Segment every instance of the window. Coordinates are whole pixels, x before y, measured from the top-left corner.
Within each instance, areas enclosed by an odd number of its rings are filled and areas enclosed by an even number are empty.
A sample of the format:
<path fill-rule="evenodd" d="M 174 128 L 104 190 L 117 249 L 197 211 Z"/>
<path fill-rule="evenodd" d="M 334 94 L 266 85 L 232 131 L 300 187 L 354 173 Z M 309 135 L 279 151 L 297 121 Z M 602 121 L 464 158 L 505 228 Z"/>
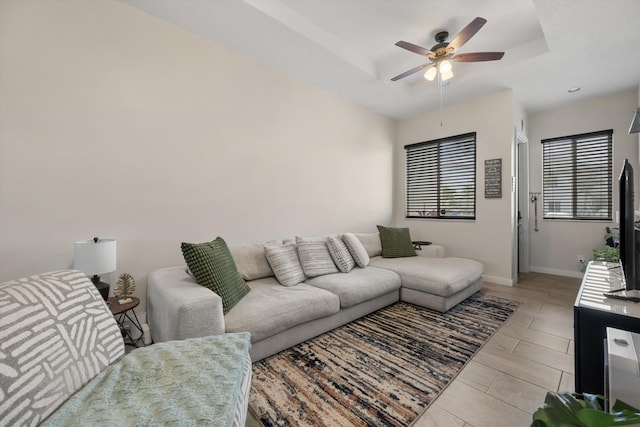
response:
<path fill-rule="evenodd" d="M 413 144 L 405 146 L 406 156 L 406 218 L 438 218 L 461 219 L 475 219 L 475 196 L 476 132 L 430 141 Z"/>
<path fill-rule="evenodd" d="M 543 192 L 544 196 L 543 211 L 543 218 L 549 219 L 596 220 L 612 220 L 612 130 L 591 133 L 543 140 Z"/>

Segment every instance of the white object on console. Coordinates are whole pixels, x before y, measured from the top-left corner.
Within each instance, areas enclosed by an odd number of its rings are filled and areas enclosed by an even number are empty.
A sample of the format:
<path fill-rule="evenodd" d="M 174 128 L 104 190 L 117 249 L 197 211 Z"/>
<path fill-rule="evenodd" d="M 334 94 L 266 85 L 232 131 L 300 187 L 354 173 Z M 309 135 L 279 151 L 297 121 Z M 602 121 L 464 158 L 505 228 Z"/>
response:
<path fill-rule="evenodd" d="M 611 405 L 615 404 L 616 400 L 621 400 L 630 405 L 636 407 L 640 407 L 640 363 L 638 356 L 640 353 L 640 334 L 621 330 L 615 328 L 607 327 L 607 336 L 609 392 L 609 401 Z"/>

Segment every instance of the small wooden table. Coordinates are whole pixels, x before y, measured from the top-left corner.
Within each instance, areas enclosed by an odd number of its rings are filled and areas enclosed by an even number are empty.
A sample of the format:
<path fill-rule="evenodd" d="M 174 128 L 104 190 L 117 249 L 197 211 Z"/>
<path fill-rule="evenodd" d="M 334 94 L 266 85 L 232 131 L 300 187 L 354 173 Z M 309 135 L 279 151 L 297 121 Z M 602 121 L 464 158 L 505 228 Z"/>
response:
<path fill-rule="evenodd" d="M 136 314 L 133 309 L 139 305 L 140 301 L 137 297 L 129 297 L 132 301 L 121 305 L 118 301 L 123 298 L 112 297 L 107 299 L 107 303 L 119 327 L 126 345 L 131 345 L 137 348 L 139 343 L 143 341 L 143 331 Z M 134 339 L 131 334 L 133 328 L 137 329 L 140 334 L 138 338 Z M 125 323 L 128 319 L 130 325 L 129 329 L 125 328 Z"/>

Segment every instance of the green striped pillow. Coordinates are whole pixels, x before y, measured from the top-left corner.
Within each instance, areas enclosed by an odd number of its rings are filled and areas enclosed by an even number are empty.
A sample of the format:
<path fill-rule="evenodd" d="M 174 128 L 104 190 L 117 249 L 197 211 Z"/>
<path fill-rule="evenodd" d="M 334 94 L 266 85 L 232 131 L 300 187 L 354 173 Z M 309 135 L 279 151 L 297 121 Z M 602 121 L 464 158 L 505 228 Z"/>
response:
<path fill-rule="evenodd" d="M 195 278 L 197 283 L 210 289 L 221 297 L 224 315 L 241 300 L 250 290 L 248 286 L 242 278 L 239 273 L 225 241 L 221 237 L 217 237 L 214 241 L 196 244 L 192 243 L 181 243 L 181 249 L 186 263 Z"/>
<path fill-rule="evenodd" d="M 377 227 L 379 231 L 382 248 L 382 258 L 392 258 L 416 256 L 417 255 L 413 246 L 410 235 L 409 228 L 396 228 L 386 227 L 378 225 Z"/>

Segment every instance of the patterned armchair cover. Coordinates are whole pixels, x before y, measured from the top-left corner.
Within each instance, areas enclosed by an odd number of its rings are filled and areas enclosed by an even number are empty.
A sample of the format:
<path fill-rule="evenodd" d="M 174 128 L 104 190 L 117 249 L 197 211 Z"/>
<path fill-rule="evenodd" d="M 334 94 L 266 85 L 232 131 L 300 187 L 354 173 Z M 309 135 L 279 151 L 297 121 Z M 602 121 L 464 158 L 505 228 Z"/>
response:
<path fill-rule="evenodd" d="M 49 416 L 53 411 L 95 377 L 109 365 L 124 355 L 124 345 L 121 333 L 110 311 L 98 291 L 83 272 L 72 270 L 62 270 L 0 283 L 0 426 L 11 425 L 37 425 Z"/>

